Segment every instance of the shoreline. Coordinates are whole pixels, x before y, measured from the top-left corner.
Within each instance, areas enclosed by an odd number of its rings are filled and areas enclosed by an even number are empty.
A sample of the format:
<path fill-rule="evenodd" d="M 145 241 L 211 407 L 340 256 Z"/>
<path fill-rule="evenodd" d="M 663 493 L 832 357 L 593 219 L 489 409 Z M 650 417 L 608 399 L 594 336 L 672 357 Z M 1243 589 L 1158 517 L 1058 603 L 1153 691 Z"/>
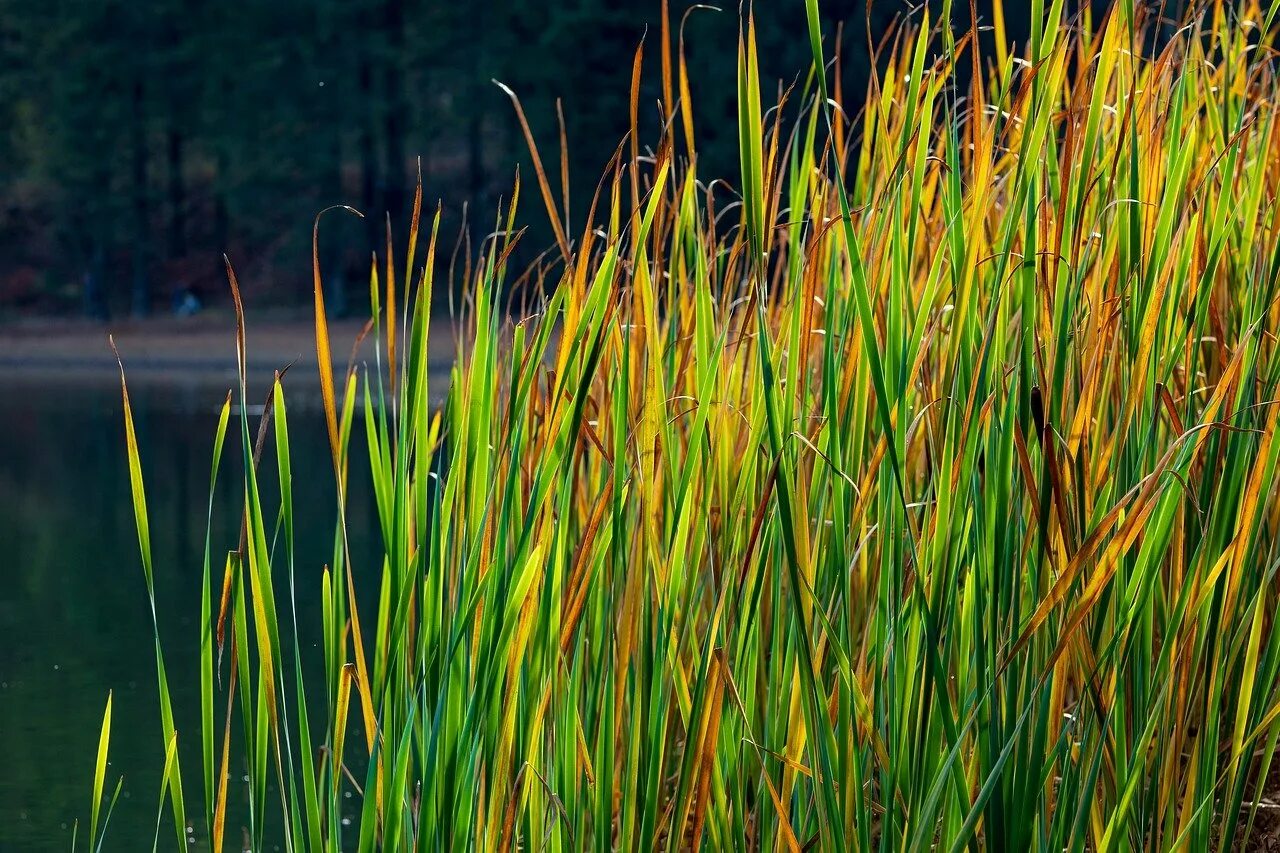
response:
<path fill-rule="evenodd" d="M 0 382 L 77 385 L 119 380 L 119 367 L 108 340 L 113 337 L 131 384 L 135 381 L 179 385 L 225 384 L 236 381 L 237 367 L 234 314 L 211 311 L 193 318 L 125 319 L 103 323 L 72 319 L 25 320 L 0 323 Z M 269 376 L 291 363 L 290 375 L 319 382 L 312 320 L 292 316 L 262 319 L 246 327 L 246 372 L 253 377 Z M 365 326 L 363 321 L 344 319 L 331 322 L 329 328 L 335 376 L 344 375 L 349 363 L 373 365 L 374 347 L 370 334 L 353 349 Z M 431 322 L 432 372 L 449 369 L 455 355 L 452 325 L 446 318 Z"/>

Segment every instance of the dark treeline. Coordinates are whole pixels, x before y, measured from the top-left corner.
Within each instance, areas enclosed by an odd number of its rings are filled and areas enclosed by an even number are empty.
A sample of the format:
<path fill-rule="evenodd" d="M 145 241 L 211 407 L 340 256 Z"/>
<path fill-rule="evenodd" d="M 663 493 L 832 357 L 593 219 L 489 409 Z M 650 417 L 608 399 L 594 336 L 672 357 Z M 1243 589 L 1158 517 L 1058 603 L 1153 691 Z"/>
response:
<path fill-rule="evenodd" d="M 507 82 L 520 96 L 554 181 L 558 181 L 557 98 L 561 99 L 568 131 L 574 227 L 579 228 L 596 181 L 627 129 L 632 56 L 648 28 L 642 109 L 651 132 L 658 112 L 661 0 L 568 0 L 549 4 L 514 0 L 266 0 L 236 3 L 197 0 L 0 0 L 0 311 L 141 315 L 168 310 L 177 296 L 189 292 L 205 303 L 223 298 L 222 252 L 228 253 L 257 301 L 302 305 L 309 290 L 310 224 L 318 209 L 343 202 L 373 215 L 362 221 L 346 215 L 325 220 L 322 260 L 338 307 L 363 292 L 370 251 L 384 241 L 385 211 L 403 235 L 419 159 L 429 199 L 444 201 L 447 234 L 457 233 L 465 202 L 473 232 L 488 231 L 500 194 L 509 193 L 517 163 L 531 182 L 527 151 L 509 100 L 490 80 Z M 685 31 L 703 175 L 736 175 L 735 64 L 738 12 L 692 10 Z M 914 8 L 899 0 L 873 1 L 869 17 L 860 0 L 823 0 L 832 39 L 840 22 L 845 91 L 861 93 L 870 67 L 867 31 L 879 38 Z M 809 71 L 803 0 L 769 0 L 755 4 L 764 80 L 791 80 Z M 523 223 L 544 220 L 533 187 L 526 183 Z M 690 2 L 671 0 L 672 29 L 677 32 Z M 1010 30 L 1025 26 L 1021 2 L 1009 3 Z M 533 231 L 529 244 L 547 245 L 548 235 Z"/>

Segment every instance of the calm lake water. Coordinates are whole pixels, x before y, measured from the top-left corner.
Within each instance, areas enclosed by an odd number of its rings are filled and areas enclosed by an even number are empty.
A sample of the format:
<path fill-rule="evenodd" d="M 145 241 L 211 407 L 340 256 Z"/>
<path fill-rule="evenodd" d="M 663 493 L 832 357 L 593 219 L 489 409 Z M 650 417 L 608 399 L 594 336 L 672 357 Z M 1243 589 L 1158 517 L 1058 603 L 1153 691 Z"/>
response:
<path fill-rule="evenodd" d="M 124 785 L 103 850 L 147 850 L 154 835 L 164 751 L 159 719 L 151 622 L 130 502 L 119 387 L 106 379 L 67 387 L 17 383 L 0 388 L 0 548 L 5 564 L 0 592 L 0 851 L 69 850 L 74 820 L 81 819 L 80 848 L 85 846 L 98 735 L 108 691 L 115 691 L 108 788 L 123 774 Z M 226 387 L 130 382 L 149 506 L 158 610 L 186 780 L 186 801 L 197 849 L 206 848 L 200 778 L 198 645 L 201 568 L 211 441 Z M 285 386 L 290 413 L 296 523 L 298 614 L 304 652 L 320 634 L 320 571 L 331 555 L 335 506 L 326 436 L 313 379 Z M 348 519 L 358 586 L 369 587 L 377 527 L 364 454 L 365 438 L 358 416 L 354 432 Z M 233 417 L 215 506 L 213 560 L 219 579 L 224 551 L 235 547 L 241 486 L 238 437 Z M 261 399 L 268 384 L 263 378 L 250 389 L 250 399 Z M 173 847 L 172 828 L 161 828 L 161 850 Z M 231 804 L 228 830 L 237 825 L 237 804 Z M 228 831 L 229 849 L 237 849 L 238 831 Z"/>

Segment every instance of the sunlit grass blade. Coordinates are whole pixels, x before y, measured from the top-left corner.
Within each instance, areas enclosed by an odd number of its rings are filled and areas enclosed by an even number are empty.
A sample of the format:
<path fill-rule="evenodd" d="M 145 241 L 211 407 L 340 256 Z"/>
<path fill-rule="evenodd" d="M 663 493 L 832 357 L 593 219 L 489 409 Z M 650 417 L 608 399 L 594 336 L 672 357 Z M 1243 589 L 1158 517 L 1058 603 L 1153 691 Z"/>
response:
<path fill-rule="evenodd" d="M 457 264 L 437 258 L 438 209 L 420 267 L 421 182 L 402 258 L 391 230 L 370 266 L 369 319 L 339 377 L 313 227 L 316 358 L 328 460 L 303 459 L 290 433 L 305 411 L 277 375 L 255 438 L 249 430 L 243 308 L 234 278 L 243 478 L 240 540 L 215 544 L 212 506 L 229 405 L 216 427 L 201 604 L 200 698 L 206 808 L 214 850 L 227 848 L 241 797 L 254 849 L 276 839 L 291 849 L 662 849 L 1003 850 L 1236 849 L 1258 834 L 1280 740 L 1280 503 L 1280 346 L 1280 73 L 1273 13 L 1254 0 L 1215 3 L 1172 27 L 1129 0 L 1100 15 L 1033 0 L 1030 39 L 1016 39 L 1002 3 L 956 30 L 964 4 L 943 2 L 876 34 L 869 87 L 850 99 L 838 29 L 806 0 L 811 72 L 766 103 L 766 37 L 742 9 L 736 57 L 737 188 L 699 162 L 696 133 L 708 127 L 681 20 L 676 52 L 666 3 L 658 31 L 659 138 L 643 144 L 644 44 L 630 61 L 630 128 L 571 241 L 565 115 L 561 109 L 558 201 L 519 101 L 508 87 L 555 244 L 527 270 L 512 269 L 525 240 L 518 179 L 482 241 L 459 240 Z M 126 447 L 147 590 L 156 602 L 141 463 L 125 388 Z M 458 306 L 448 377 L 432 351 L 432 294 L 443 288 Z M 330 494 L 333 526 L 319 531 L 294 506 L 300 489 Z M 156 642 L 165 747 L 176 742 L 164 662 Z M 216 619 L 210 553 L 224 543 L 228 554 Z M 161 789 L 182 815 L 176 748 Z"/>
<path fill-rule="evenodd" d="M 89 837 L 90 849 L 97 849 L 99 811 L 102 801 L 106 769 L 108 761 L 112 708 L 112 696 L 109 692 L 104 712 L 95 767 Z"/>

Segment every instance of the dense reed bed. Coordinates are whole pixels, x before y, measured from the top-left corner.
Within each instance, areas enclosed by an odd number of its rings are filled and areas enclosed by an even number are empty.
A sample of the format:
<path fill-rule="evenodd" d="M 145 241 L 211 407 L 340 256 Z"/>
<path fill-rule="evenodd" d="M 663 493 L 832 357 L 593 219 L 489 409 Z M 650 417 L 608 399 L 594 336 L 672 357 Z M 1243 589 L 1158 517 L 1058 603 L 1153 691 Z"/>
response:
<path fill-rule="evenodd" d="M 200 659 L 179 661 L 156 641 L 168 772 L 161 796 L 183 846 L 189 823 L 218 851 L 241 842 L 226 803 L 248 802 L 250 845 L 275 837 L 286 849 L 627 849 L 1021 850 L 1232 849 L 1257 824 L 1280 728 L 1280 635 L 1277 631 L 1280 204 L 1273 6 L 1209 1 L 1157 40 L 1153 9 L 1125 0 L 1098 16 L 1035 0 L 1030 44 L 1010 46 L 997 7 L 989 29 L 949 30 L 918 14 L 884 40 L 885 62 L 868 92 L 840 92 L 815 0 L 806 3 L 814 66 L 765 111 L 749 13 L 738 45 L 741 187 L 700 183 L 680 21 L 668 15 L 634 63 L 660 66 L 664 131 L 650 152 L 634 134 L 621 145 L 582 230 L 570 230 L 563 191 L 538 163 L 535 187 L 557 242 L 528 273 L 507 269 L 518 226 L 519 186 L 465 278 L 458 359 L 443 409 L 428 404 L 427 322 L 438 271 L 437 229 L 414 214 L 407 245 L 375 263 L 370 292 L 377 362 L 334 377 L 321 269 L 315 271 L 316 339 L 338 506 L 344 505 L 350 455 L 368 454 L 385 550 L 380 565 L 353 567 L 340 512 L 329 566 L 295 565 L 287 382 L 276 384 L 261 427 L 227 402 L 213 447 L 213 479 L 225 446 L 243 457 L 244 535 L 205 546 Z M 201 679 L 202 720 L 178 742 L 166 678 Z M 134 500 L 147 583 L 151 567 L 142 462 L 125 405 Z M 324 624 L 295 624 L 294 588 L 322 585 Z M 97 840 L 105 768 L 98 764 L 90 839 Z M 283 483 L 279 504 L 264 505 L 259 476 Z M 368 442 L 351 446 L 357 416 Z M 357 597 L 357 576 L 377 589 Z"/>

